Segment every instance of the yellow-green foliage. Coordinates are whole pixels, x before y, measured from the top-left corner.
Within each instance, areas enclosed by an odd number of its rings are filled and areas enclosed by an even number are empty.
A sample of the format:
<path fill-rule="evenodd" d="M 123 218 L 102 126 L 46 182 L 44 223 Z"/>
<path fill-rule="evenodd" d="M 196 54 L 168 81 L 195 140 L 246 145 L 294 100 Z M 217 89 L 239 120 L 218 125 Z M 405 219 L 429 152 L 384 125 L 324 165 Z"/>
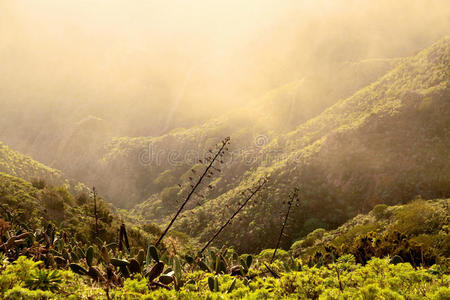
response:
<path fill-rule="evenodd" d="M 40 179 L 44 179 L 49 182 L 54 183 L 63 183 L 63 178 L 61 172 L 51 168 L 27 156 L 13 150 L 1 142 L 0 143 L 0 171 L 17 177 L 23 178 L 27 180 Z"/>
<path fill-rule="evenodd" d="M 264 249 L 259 253 L 258 258 L 268 261 L 270 261 L 273 255 L 274 251 L 274 249 Z M 285 260 L 290 257 L 289 253 L 286 251 L 282 249 L 278 249 L 276 253 L 276 258 L 281 260 Z"/>
<path fill-rule="evenodd" d="M 37 229 L 52 224 L 57 225 L 60 230 L 72 235 L 78 240 L 85 243 L 94 239 L 93 202 L 89 195 L 82 193 L 75 197 L 70 193 L 66 186 L 61 186 L 57 187 L 48 185 L 41 189 L 34 187 L 31 183 L 19 178 L 9 175 L 0 172 L 0 218 L 5 220 L 14 225 L 19 225 L 29 229 Z M 117 215 L 115 215 L 110 206 L 103 199 L 99 198 L 97 202 L 98 228 L 98 234 L 95 236 L 104 240 L 114 240 L 121 221 Z M 130 228 L 129 235 L 133 242 L 142 246 L 146 245 L 146 240 L 154 235 L 139 228 Z"/>
<path fill-rule="evenodd" d="M 434 263 L 438 261 L 447 265 L 450 254 L 449 222 L 450 218 L 448 207 L 450 199 L 430 200 L 423 200 L 419 199 L 408 204 L 395 206 L 377 206 L 368 215 L 359 215 L 338 228 L 330 231 L 324 232 L 319 236 L 315 236 L 314 231 L 305 238 L 293 244 L 291 248 L 295 255 L 306 256 L 313 256 L 318 251 L 326 255 L 325 247 L 334 247 L 332 251 L 336 256 L 345 253 L 354 253 L 361 262 L 365 261 L 364 257 L 356 255 L 360 250 L 370 257 L 374 256 L 399 255 L 405 260 L 417 265 Z"/>
<path fill-rule="evenodd" d="M 104 292 L 100 289 L 87 283 L 79 276 L 69 271 L 58 271 L 60 281 L 54 282 L 54 287 L 53 291 L 49 290 L 33 289 L 27 289 L 27 281 L 32 280 L 37 272 L 41 272 L 42 262 L 35 262 L 22 256 L 11 264 L 3 262 L 1 266 L 0 281 L 0 298 L 5 299 L 34 299 L 38 300 L 43 299 L 82 299 L 88 297 L 104 297 Z"/>
<path fill-rule="evenodd" d="M 423 299 L 447 299 L 450 294 L 450 278 L 448 274 L 443 273 L 439 266 L 434 266 L 429 269 L 415 269 L 409 264 L 390 264 L 388 259 L 382 259 L 374 258 L 364 266 L 355 263 L 354 257 L 346 256 L 339 259 L 336 263 L 325 267 L 311 267 L 304 266 L 302 271 L 281 272 L 279 280 L 268 275 L 255 277 L 250 280 L 236 278 L 234 289 L 230 290 L 234 278 L 229 275 L 223 275 L 217 276 L 219 284 L 219 292 L 211 292 L 208 287 L 207 278 L 215 275 L 199 271 L 184 274 L 187 283 L 177 291 L 173 288 L 169 290 L 159 289 L 152 291 L 147 288 L 148 280 L 139 275 L 135 278 L 130 278 L 125 280 L 123 287 L 110 287 L 109 294 L 112 299 L 246 299 Z M 40 262 L 34 262 L 21 256 L 16 262 L 12 263 L 3 262 L 0 275 L 0 298 L 8 299 L 106 299 L 106 292 L 98 285 L 69 271 L 60 271 L 61 281 L 54 284 L 56 290 L 26 289 L 26 282 L 39 270 Z M 259 265 L 257 269 L 262 271 L 263 267 Z"/>
<path fill-rule="evenodd" d="M 15 219 L 21 222 L 25 221 L 36 224 L 40 222 L 37 218 L 40 214 L 39 207 L 39 202 L 37 198 L 38 194 L 38 190 L 35 188 L 28 182 L 22 179 L 5 174 L 0 172 L 0 203 L 4 209 Z M 1 214 L 4 215 L 5 211 Z"/>
<path fill-rule="evenodd" d="M 314 245 L 315 241 L 323 237 L 323 236 L 326 231 L 326 230 L 322 228 L 319 228 L 311 232 L 304 238 L 298 241 L 294 242 L 294 243 L 291 248 L 296 253 L 297 249 L 306 248 Z"/>

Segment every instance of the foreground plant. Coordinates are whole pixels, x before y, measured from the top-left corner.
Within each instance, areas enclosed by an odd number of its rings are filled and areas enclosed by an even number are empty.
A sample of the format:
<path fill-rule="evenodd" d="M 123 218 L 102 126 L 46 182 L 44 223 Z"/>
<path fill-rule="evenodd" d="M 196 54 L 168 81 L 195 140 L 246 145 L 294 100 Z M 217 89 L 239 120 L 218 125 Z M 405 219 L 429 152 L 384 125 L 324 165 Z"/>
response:
<path fill-rule="evenodd" d="M 25 281 L 25 285 L 28 289 L 35 290 L 39 289 L 44 291 L 48 291 L 55 292 L 59 290 L 59 286 L 62 282 L 62 278 L 58 270 L 52 270 L 54 271 L 43 269 L 35 270 L 31 275 L 29 279 Z"/>
<path fill-rule="evenodd" d="M 0 275 L 0 299 L 157 299 L 426 299 L 447 300 L 450 295 L 450 276 L 443 266 L 436 265 L 428 269 L 422 268 L 415 269 L 408 263 L 392 264 L 389 258 L 382 259 L 374 258 L 365 265 L 357 264 L 353 255 L 346 255 L 329 265 L 309 267 L 305 265 L 301 271 L 282 272 L 282 264 L 278 259 L 270 266 L 280 273 L 280 278 L 274 278 L 261 275 L 255 277 L 225 274 L 221 273 L 214 274 L 209 271 L 188 271 L 184 276 L 186 284 L 177 288 L 150 288 L 153 282 L 159 283 L 169 277 L 166 273 L 178 272 L 171 266 L 166 266 L 162 272 L 161 264 L 154 264 L 145 278 L 138 273 L 127 278 L 121 286 L 111 286 L 107 289 L 101 289 L 86 276 L 81 277 L 70 271 L 62 271 L 52 279 L 53 270 L 39 268 L 43 265 L 21 256 L 15 263 L 6 262 Z M 260 273 L 265 266 L 257 259 L 252 264 L 252 272 Z"/>

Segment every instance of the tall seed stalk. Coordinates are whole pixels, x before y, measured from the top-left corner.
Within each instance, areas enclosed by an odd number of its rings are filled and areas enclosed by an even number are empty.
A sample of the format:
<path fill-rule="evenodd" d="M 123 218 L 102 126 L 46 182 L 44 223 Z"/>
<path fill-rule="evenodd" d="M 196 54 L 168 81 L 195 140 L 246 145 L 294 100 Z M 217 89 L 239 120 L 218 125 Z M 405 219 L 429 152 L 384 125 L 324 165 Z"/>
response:
<path fill-rule="evenodd" d="M 95 235 L 98 236 L 98 220 L 97 203 L 97 192 L 95 186 L 93 188 L 93 195 L 94 209 L 95 227 Z"/>
<path fill-rule="evenodd" d="M 214 162 L 221 156 L 223 155 L 225 147 L 229 144 L 230 140 L 229 136 L 222 141 L 222 145 L 214 156 L 210 161 L 209 164 L 205 170 L 199 178 L 195 185 L 194 185 L 182 204 L 164 231 L 156 242 L 154 247 L 157 247 L 168 232 L 169 230 L 184 208 L 185 206 L 194 194 L 196 190 L 200 185 L 203 180 L 207 175 L 210 170 L 213 166 Z"/>
<path fill-rule="evenodd" d="M 291 209 L 292 206 L 294 202 L 298 202 L 298 190 L 299 189 L 295 188 L 292 194 L 289 196 L 288 207 L 285 217 L 283 221 L 282 225 L 278 239 L 273 255 L 271 259 L 270 263 L 272 263 L 276 256 L 277 251 L 279 248 L 283 234 L 284 230 L 286 226 Z"/>
<path fill-rule="evenodd" d="M 201 255 L 215 239 L 231 222 L 233 219 L 247 204 L 263 187 L 266 183 L 268 179 L 263 179 L 259 184 L 257 188 L 253 191 L 243 203 L 233 214 L 219 229 L 214 235 L 206 244 L 201 250 L 200 253 Z"/>

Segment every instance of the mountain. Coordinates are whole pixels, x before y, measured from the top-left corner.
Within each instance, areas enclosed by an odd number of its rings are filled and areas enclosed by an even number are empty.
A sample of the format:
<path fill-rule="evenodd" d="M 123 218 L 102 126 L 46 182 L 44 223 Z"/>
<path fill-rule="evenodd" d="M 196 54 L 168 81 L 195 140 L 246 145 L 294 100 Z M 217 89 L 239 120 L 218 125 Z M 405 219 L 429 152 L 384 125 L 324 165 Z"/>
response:
<path fill-rule="evenodd" d="M 238 185 L 191 212 L 186 212 L 176 228 L 203 240 L 207 239 L 223 220 L 216 212 L 223 212 L 225 216 L 231 214 L 231 209 L 226 208 L 239 200 L 239 195 L 262 177 L 270 175 L 270 189 L 259 195 L 264 204 L 248 208 L 241 216 L 241 220 L 234 222 L 222 236 L 221 243 L 228 241 L 239 249 L 249 251 L 273 245 L 276 232 L 281 223 L 276 212 L 282 210 L 282 202 L 287 199 L 287 191 L 294 187 L 300 187 L 302 208 L 295 211 L 286 243 L 296 239 L 319 227 L 334 228 L 358 213 L 366 211 L 378 203 L 404 203 L 419 195 L 426 199 L 448 197 L 450 193 L 450 166 L 447 153 L 450 147 L 449 118 L 450 113 L 449 98 L 449 60 L 450 38 L 445 38 L 412 57 L 405 59 L 386 75 L 347 98 L 340 101 L 316 117 L 302 124 L 292 131 L 277 137 L 264 147 L 259 155 L 265 158 L 241 177 Z M 145 211 L 140 207 L 138 211 Z"/>
<path fill-rule="evenodd" d="M 13 150 L 4 144 L 0 142 L 0 205 L 2 208 L 2 215 L 7 221 L 15 223 L 20 223 L 27 228 L 35 228 L 49 224 L 55 224 L 66 229 L 70 228 L 72 232 L 83 232 L 86 228 L 80 226 L 80 220 L 86 217 L 86 210 L 74 207 L 89 203 L 87 194 L 90 190 L 83 184 L 67 178 L 61 171 L 51 168 L 25 155 Z"/>
<path fill-rule="evenodd" d="M 247 105 L 197 126 L 189 128 L 180 128 L 158 137 L 117 137 L 107 144 L 104 151 L 95 164 L 84 157 L 77 165 L 79 169 L 89 170 L 89 179 L 84 179 L 85 182 L 91 182 L 91 178 L 96 178 L 96 183 L 114 204 L 120 207 L 131 207 L 148 199 L 161 198 L 160 193 L 175 189 L 178 183 L 182 183 L 189 169 L 208 153 L 209 149 L 226 136 L 231 136 L 233 145 L 232 156 L 238 158 L 227 166 L 228 170 L 233 170 L 233 177 L 239 178 L 250 169 L 249 161 L 258 160 L 258 152 L 271 140 L 294 129 L 300 124 L 317 115 L 327 107 L 341 99 L 350 95 L 384 74 L 398 63 L 400 59 L 372 59 L 358 62 L 344 62 L 336 65 L 332 68 L 331 76 L 317 72 L 297 81 L 289 83 L 271 91 Z M 160 203 L 148 210 L 153 212 L 152 219 L 162 214 L 167 215 L 166 206 L 172 206 L 175 202 L 164 205 Z M 237 183 L 225 176 L 220 188 L 214 191 L 216 196 L 233 187 Z M 80 157 L 67 160 L 69 161 L 80 161 Z M 339 78 L 342 82 L 337 85 Z"/>
<path fill-rule="evenodd" d="M 121 207 L 130 207 L 137 204 L 131 213 L 147 223 L 152 222 L 163 226 L 176 209 L 186 190 L 177 185 L 188 186 L 193 172 L 202 170 L 205 157 L 223 137 L 231 136 L 232 142 L 220 174 L 215 174 L 209 183 L 212 188 L 204 188 L 196 199 L 190 203 L 175 228 L 204 241 L 233 210 L 246 190 L 252 187 L 261 177 L 271 176 L 267 189 L 258 195 L 259 205 L 249 208 L 241 214 L 241 220 L 235 221 L 218 242 L 229 241 L 240 250 L 249 251 L 272 246 L 273 242 L 270 237 L 276 236 L 280 222 L 277 212 L 281 212 L 288 193 L 294 187 L 301 187 L 302 208 L 293 212 L 294 219 L 284 246 L 319 227 L 334 228 L 360 212 L 367 211 L 378 203 L 394 204 L 407 202 L 419 195 L 426 199 L 447 197 L 449 184 L 447 154 L 449 144 L 448 121 L 448 62 L 449 38 L 445 38 L 410 58 L 369 60 L 335 64 L 336 76 L 314 74 L 274 90 L 261 99 L 221 117 L 187 129 L 180 128 L 158 137 L 117 137 L 108 142 L 104 136 L 109 127 L 102 119 L 91 117 L 79 123 L 74 133 L 59 150 L 58 162 L 70 162 L 73 156 L 77 163 L 67 168 L 69 172 L 97 187 L 108 200 Z M 96 154 L 86 158 L 83 145 L 87 145 Z M 96 131 L 99 141 L 87 140 L 90 131 Z M 304 109 L 311 98 L 315 104 L 309 110 Z"/>

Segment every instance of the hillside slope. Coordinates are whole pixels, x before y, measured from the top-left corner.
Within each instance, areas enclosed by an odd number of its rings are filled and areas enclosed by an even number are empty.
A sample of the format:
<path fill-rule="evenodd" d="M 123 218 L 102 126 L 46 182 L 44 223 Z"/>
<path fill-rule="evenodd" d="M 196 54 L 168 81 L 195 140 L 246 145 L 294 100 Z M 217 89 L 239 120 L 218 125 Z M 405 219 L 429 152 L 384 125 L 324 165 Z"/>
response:
<path fill-rule="evenodd" d="M 81 170 L 77 175 L 88 170 L 90 179 L 95 172 L 97 179 L 97 183 L 113 202 L 119 207 L 129 207 L 149 199 L 148 203 L 158 201 L 148 210 L 153 212 L 152 219 L 167 215 L 168 211 L 163 204 L 161 193 L 177 186 L 178 183 L 183 183 L 183 177 L 198 160 L 203 157 L 213 145 L 225 137 L 230 136 L 232 140 L 232 159 L 226 168 L 233 171 L 233 177 L 239 178 L 259 162 L 260 150 L 276 137 L 294 129 L 300 124 L 315 116 L 340 99 L 350 95 L 384 74 L 398 63 L 400 59 L 373 59 L 357 62 L 344 62 L 330 67 L 330 74 L 311 74 L 300 80 L 286 84 L 271 91 L 238 110 L 210 120 L 201 125 L 185 129 L 180 128 L 158 137 L 116 137 L 106 147 L 105 151 L 98 164 L 94 164 L 90 161 L 81 162 L 76 166 Z M 234 187 L 238 182 L 224 176 L 211 197 L 216 196 Z M 69 162 L 77 159 L 66 158 Z"/>
<path fill-rule="evenodd" d="M 280 221 L 277 216 L 289 188 L 301 187 L 302 208 L 295 211 L 286 243 L 303 235 L 318 227 L 334 227 L 360 212 L 366 211 L 378 203 L 404 203 L 419 195 L 427 199 L 448 197 L 450 193 L 450 164 L 447 156 L 450 146 L 449 59 L 450 39 L 446 38 L 410 58 L 406 59 L 390 72 L 375 82 L 331 107 L 315 118 L 301 125 L 294 131 L 281 135 L 264 148 L 262 154 L 265 160 L 242 177 L 238 186 L 214 199 L 191 213 L 186 213 L 177 228 L 206 240 L 222 220 L 216 213 L 224 211 L 224 215 L 231 214 L 225 205 L 234 203 L 239 200 L 239 194 L 263 176 L 271 175 L 271 187 L 261 196 L 265 204 L 250 208 L 223 234 L 222 239 L 246 251 L 251 251 L 258 247 L 269 247 L 273 244 Z"/>
<path fill-rule="evenodd" d="M 450 243 L 449 224 L 450 218 L 449 199 L 426 200 L 418 199 L 405 205 L 388 206 L 383 204 L 377 205 L 369 214 L 360 214 L 334 230 L 327 231 L 321 228 L 315 230 L 302 239 L 294 243 L 290 248 L 295 256 L 310 257 L 316 257 L 324 255 L 331 249 L 337 257 L 343 254 L 353 254 L 357 259 L 359 263 L 365 263 L 369 257 L 401 256 L 402 260 L 416 266 L 422 264 L 431 265 L 437 263 L 444 263 L 450 256 Z M 417 257 L 410 254 L 415 253 Z"/>
<path fill-rule="evenodd" d="M 8 174 L 29 180 L 42 179 L 56 183 L 57 182 L 63 182 L 63 176 L 61 172 L 45 165 L 35 160 L 30 157 L 13 150 L 6 145 L 0 142 L 0 171 Z"/>
<path fill-rule="evenodd" d="M 72 193 L 76 194 L 81 192 L 88 193 L 89 191 L 88 187 L 83 183 L 76 180 L 68 176 L 59 170 L 48 166 L 26 155 L 12 149 L 0 141 L 0 173 L 8 174 L 12 176 L 20 178 L 33 183 L 33 185 L 44 187 L 45 185 L 64 186 Z"/>
<path fill-rule="evenodd" d="M 67 234 L 67 237 L 81 243 L 91 243 L 99 239 L 112 242 L 117 239 L 117 231 L 123 222 L 129 227 L 128 232 L 131 246 L 146 246 L 149 241 L 155 238 L 155 233 L 151 234 L 133 224 L 133 228 L 115 208 L 106 202 L 101 197 L 97 197 L 97 210 L 98 222 L 95 226 L 93 202 L 91 196 L 81 192 L 74 194 L 69 190 L 67 185 L 61 186 L 55 186 L 48 184 L 44 186 L 36 186 L 26 180 L 0 172 L 0 219 L 16 228 L 28 230 L 56 230 L 60 233 Z"/>

